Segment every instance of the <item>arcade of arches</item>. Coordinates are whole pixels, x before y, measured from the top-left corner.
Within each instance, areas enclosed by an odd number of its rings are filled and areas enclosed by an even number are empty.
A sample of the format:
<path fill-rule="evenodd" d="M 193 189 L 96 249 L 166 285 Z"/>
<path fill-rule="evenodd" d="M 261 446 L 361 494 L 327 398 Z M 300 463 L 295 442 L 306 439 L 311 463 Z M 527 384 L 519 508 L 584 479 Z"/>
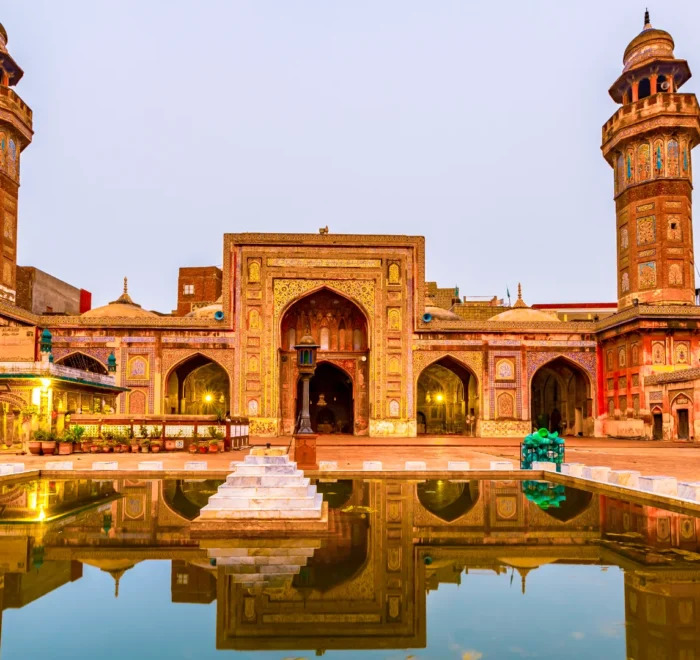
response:
<path fill-rule="evenodd" d="M 446 357 L 430 365 L 423 370 L 418 380 L 417 397 L 417 423 L 418 433 L 434 435 L 445 434 L 475 434 L 476 421 L 479 417 L 478 394 L 477 380 L 468 369 L 452 358 Z"/>
<path fill-rule="evenodd" d="M 286 434 L 292 433 L 300 413 L 301 383 L 296 363 L 294 346 L 305 334 L 310 334 L 318 345 L 317 368 L 310 382 L 310 410 L 313 429 L 320 433 L 345 433 L 362 435 L 367 433 L 369 417 L 367 374 L 369 350 L 367 320 L 358 306 L 340 294 L 325 288 L 300 298 L 287 310 L 281 321 L 280 400 L 283 429 Z"/>
<path fill-rule="evenodd" d="M 539 428 L 544 427 L 562 434 L 591 435 L 593 431 L 593 401 L 589 378 L 581 368 L 564 358 L 559 357 L 541 367 L 533 376 L 531 386 L 531 417 L 533 424 Z"/>
<path fill-rule="evenodd" d="M 198 353 L 181 363 L 172 370 L 167 379 L 165 401 L 165 409 L 168 414 L 206 415 L 218 413 L 227 414 L 230 410 L 230 383 L 229 378 L 224 368 L 212 360 Z"/>

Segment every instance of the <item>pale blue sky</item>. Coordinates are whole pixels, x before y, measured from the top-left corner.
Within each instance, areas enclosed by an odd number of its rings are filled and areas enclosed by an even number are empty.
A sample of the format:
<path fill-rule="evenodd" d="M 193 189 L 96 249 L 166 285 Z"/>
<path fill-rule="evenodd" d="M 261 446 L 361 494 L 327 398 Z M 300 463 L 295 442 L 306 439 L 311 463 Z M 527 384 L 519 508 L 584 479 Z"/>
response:
<path fill-rule="evenodd" d="M 18 259 L 92 291 L 95 307 L 117 297 L 125 274 L 136 302 L 167 312 L 175 307 L 178 266 L 222 264 L 222 234 L 241 231 L 314 232 L 326 224 L 333 232 L 424 234 L 427 244 L 427 277 L 466 295 L 502 295 L 522 280 L 527 303 L 616 299 L 613 173 L 600 154 L 601 126 L 617 108 L 606 92 L 620 72 L 624 47 L 642 28 L 645 3 L 631 0 L 536 1 L 296 0 L 122 0 L 108 3 L 91 0 L 5 0 L 0 18 L 9 33 L 9 50 L 26 72 L 17 90 L 34 111 L 35 140 L 23 153 Z M 653 0 L 649 5 L 653 25 L 672 32 L 677 55 L 700 67 L 700 3 L 694 0 Z M 696 91 L 698 82 L 693 78 L 682 91 Z"/>

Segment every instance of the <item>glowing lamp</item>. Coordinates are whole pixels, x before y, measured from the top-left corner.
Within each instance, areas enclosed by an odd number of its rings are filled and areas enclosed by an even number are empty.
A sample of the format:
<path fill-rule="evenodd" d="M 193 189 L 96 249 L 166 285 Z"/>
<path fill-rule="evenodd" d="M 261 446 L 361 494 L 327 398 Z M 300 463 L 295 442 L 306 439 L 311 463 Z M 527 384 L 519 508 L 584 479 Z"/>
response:
<path fill-rule="evenodd" d="M 51 379 L 47 378 L 41 378 L 41 383 L 43 388 L 46 389 L 50 386 L 51 382 Z"/>
<path fill-rule="evenodd" d="M 442 402 L 444 398 L 442 394 L 437 394 L 436 397 L 436 401 L 438 402 Z"/>
<path fill-rule="evenodd" d="M 210 394 L 206 394 L 204 397 L 204 401 L 207 403 L 211 403 L 213 399 L 212 395 Z"/>

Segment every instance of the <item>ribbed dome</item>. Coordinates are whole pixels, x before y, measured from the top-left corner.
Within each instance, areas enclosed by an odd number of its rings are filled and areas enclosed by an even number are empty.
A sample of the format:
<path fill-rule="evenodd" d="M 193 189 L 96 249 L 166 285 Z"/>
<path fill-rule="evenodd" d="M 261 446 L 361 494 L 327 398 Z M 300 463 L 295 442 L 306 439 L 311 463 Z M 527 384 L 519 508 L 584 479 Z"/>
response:
<path fill-rule="evenodd" d="M 91 318 L 138 318 L 157 317 L 158 315 L 153 312 L 144 309 L 132 300 L 128 293 L 127 286 L 127 278 L 124 278 L 124 290 L 121 296 L 116 300 L 111 302 L 107 305 L 90 310 L 81 315 L 82 317 Z"/>
<path fill-rule="evenodd" d="M 674 41 L 671 35 L 664 30 L 656 29 L 650 25 L 648 11 L 645 17 L 645 26 L 641 33 L 633 39 L 627 47 L 623 56 L 624 72 L 640 66 L 651 60 L 665 59 L 674 60 Z"/>

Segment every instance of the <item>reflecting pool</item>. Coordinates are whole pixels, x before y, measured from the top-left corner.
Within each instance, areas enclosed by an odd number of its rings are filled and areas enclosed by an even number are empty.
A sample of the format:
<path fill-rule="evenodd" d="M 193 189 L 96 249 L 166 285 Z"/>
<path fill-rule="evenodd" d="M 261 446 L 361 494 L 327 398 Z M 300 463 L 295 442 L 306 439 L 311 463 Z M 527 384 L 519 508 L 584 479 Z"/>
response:
<path fill-rule="evenodd" d="M 273 536 L 208 538 L 191 534 L 190 524 L 221 482 L 212 480 L 43 480 L 0 486 L 0 652 L 3 660 L 37 658 L 222 658 L 299 659 L 323 655 L 333 658 L 418 658 L 468 660 L 512 658 L 565 659 L 697 660 L 700 656 L 700 519 L 544 482 L 498 481 L 410 481 L 374 479 L 317 483 L 329 506 L 329 529 L 321 534 L 277 538 Z"/>

